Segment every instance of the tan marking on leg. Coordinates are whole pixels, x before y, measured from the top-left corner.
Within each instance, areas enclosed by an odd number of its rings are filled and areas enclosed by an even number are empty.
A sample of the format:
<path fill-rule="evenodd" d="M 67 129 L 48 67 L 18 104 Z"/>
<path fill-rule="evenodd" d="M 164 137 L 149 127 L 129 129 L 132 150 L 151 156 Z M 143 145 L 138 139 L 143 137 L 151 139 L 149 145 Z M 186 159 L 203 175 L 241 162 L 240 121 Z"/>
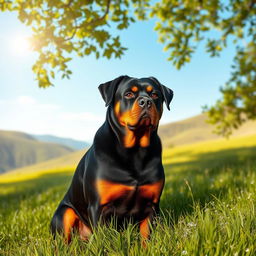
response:
<path fill-rule="evenodd" d="M 64 236 L 68 243 L 69 241 L 70 243 L 71 236 L 71 232 L 73 228 L 75 226 L 75 222 L 78 220 L 78 217 L 75 212 L 72 208 L 67 208 L 64 214 L 63 219 L 64 232 Z"/>
<path fill-rule="evenodd" d="M 85 241 L 87 241 L 90 237 L 92 234 L 92 230 L 86 225 L 81 221 L 79 221 L 79 226 L 78 226 L 80 238 Z"/>
<path fill-rule="evenodd" d="M 140 232 L 142 240 L 142 245 L 145 249 L 146 248 L 146 244 L 148 243 L 146 243 L 149 238 L 150 233 L 149 222 L 149 218 L 148 218 L 144 219 L 144 220 L 140 222 L 139 229 L 140 227 Z"/>

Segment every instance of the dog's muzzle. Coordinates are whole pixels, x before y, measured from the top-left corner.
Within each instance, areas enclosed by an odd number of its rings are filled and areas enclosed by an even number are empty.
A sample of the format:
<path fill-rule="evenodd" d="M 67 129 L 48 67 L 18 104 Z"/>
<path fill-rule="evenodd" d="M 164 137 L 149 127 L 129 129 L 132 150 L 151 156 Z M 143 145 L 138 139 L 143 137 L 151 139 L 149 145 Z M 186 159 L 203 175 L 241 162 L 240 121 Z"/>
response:
<path fill-rule="evenodd" d="M 145 108 L 147 109 L 151 108 L 151 107 L 153 103 L 152 99 L 151 99 L 147 97 L 141 96 L 141 98 L 140 96 L 138 100 L 138 104 L 141 108 Z"/>

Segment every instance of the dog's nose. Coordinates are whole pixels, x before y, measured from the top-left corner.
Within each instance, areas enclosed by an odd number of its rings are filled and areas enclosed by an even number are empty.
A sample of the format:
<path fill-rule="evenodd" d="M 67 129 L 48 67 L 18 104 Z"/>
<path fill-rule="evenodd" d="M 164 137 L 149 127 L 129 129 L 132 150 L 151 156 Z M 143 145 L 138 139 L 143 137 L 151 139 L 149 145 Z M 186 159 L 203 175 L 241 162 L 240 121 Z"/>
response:
<path fill-rule="evenodd" d="M 147 97 L 140 97 L 138 101 L 138 103 L 141 108 L 146 108 L 144 107 L 150 108 L 152 105 L 152 100 Z"/>

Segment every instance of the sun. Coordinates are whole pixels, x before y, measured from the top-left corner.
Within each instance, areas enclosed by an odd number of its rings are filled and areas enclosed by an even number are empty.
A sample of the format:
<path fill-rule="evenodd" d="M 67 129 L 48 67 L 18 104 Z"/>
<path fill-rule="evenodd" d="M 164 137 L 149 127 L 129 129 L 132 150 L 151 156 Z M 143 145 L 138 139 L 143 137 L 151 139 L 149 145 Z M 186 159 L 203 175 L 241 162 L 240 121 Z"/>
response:
<path fill-rule="evenodd" d="M 31 43 L 28 38 L 27 36 L 21 35 L 15 35 L 17 36 L 13 36 L 12 40 L 11 38 L 11 43 L 10 45 L 12 53 L 16 56 L 24 56 L 28 55 L 31 51 Z"/>

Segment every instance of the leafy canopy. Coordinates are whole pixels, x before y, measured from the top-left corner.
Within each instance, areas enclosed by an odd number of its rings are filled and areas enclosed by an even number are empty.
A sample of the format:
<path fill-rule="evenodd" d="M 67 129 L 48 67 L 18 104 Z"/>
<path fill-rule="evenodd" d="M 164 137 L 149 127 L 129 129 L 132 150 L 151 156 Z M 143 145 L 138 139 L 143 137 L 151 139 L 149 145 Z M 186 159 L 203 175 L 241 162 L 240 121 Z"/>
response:
<path fill-rule="evenodd" d="M 127 49 L 121 45 L 120 38 L 111 34 L 112 27 L 122 30 L 128 28 L 131 22 L 153 18 L 157 20 L 155 28 L 159 36 L 159 40 L 164 46 L 164 50 L 169 52 L 169 60 L 179 69 L 190 60 L 201 40 L 205 43 L 206 51 L 213 57 L 218 57 L 223 49 L 234 43 L 237 49 L 230 79 L 221 89 L 222 99 L 218 100 L 214 106 L 205 108 L 210 117 L 210 122 L 217 124 L 217 132 L 228 136 L 234 128 L 238 128 L 246 119 L 256 119 L 256 13 L 255 0 L 160 0 L 156 1 L 142 0 L 37 0 L 0 0 L 0 11 L 16 11 L 21 22 L 32 28 L 33 34 L 31 39 L 34 50 L 39 53 L 37 60 L 32 68 L 38 82 L 39 87 L 47 87 L 51 85 L 57 71 L 61 73 L 62 78 L 69 78 L 72 72 L 68 67 L 68 63 L 71 59 L 70 54 L 74 52 L 81 57 L 94 54 L 96 58 L 104 57 L 109 58 L 120 58 Z M 215 29 L 217 32 L 214 38 L 210 32 Z"/>

